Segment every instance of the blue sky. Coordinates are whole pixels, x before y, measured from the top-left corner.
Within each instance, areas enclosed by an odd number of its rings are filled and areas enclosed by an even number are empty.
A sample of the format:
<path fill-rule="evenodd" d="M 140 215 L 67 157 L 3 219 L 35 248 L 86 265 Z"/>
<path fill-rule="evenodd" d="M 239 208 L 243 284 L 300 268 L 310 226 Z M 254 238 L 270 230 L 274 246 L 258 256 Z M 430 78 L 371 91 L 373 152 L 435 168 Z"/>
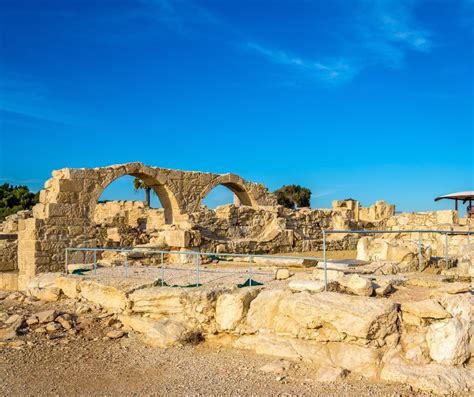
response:
<path fill-rule="evenodd" d="M 237 173 L 247 179 L 264 183 L 272 190 L 284 184 L 299 183 L 312 189 L 314 207 L 328 207 L 332 199 L 357 198 L 367 205 L 381 198 L 398 205 L 399 210 L 449 209 L 452 203 L 432 202 L 438 194 L 474 189 L 474 61 L 474 0 L 418 0 L 248 1 L 134 0 L 86 1 L 0 0 L 0 182 L 23 183 L 38 191 L 53 169 L 65 167 L 91 167 L 134 161 L 169 168 Z M 124 184 L 118 183 L 108 198 L 134 198 Z"/>

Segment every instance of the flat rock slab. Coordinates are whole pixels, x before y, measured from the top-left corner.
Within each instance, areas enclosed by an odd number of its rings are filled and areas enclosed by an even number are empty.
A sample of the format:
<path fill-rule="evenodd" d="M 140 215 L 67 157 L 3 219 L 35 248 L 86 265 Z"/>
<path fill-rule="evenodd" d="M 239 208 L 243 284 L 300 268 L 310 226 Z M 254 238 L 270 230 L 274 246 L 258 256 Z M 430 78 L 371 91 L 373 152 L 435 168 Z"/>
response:
<path fill-rule="evenodd" d="M 401 304 L 401 308 L 402 312 L 406 312 L 414 315 L 420 318 L 444 319 L 452 316 L 436 301 L 432 299 L 425 299 L 427 300 L 417 301 L 405 302 Z"/>
<path fill-rule="evenodd" d="M 298 293 L 282 298 L 279 307 L 280 312 L 294 320 L 303 327 L 310 328 L 316 328 L 328 324 L 339 332 L 354 336 L 359 338 L 372 339 L 382 338 L 386 335 L 392 333 L 396 327 L 397 311 L 396 304 L 386 299 L 380 299 L 358 296 L 353 296 L 331 292 L 323 292 L 316 294 Z"/>
<path fill-rule="evenodd" d="M 385 365 L 382 370 L 380 376 L 382 380 L 393 382 L 399 382 L 408 384 L 417 389 L 438 394 L 455 394 L 469 389 L 473 391 L 474 385 L 474 377 L 473 370 L 469 368 L 455 367 L 448 367 L 435 363 L 431 363 L 426 365 L 408 364 L 400 359 L 397 359 Z"/>
<path fill-rule="evenodd" d="M 325 288 L 325 284 L 323 281 L 317 280 L 294 280 L 289 282 L 288 286 L 291 290 L 298 291 L 323 292 Z"/>

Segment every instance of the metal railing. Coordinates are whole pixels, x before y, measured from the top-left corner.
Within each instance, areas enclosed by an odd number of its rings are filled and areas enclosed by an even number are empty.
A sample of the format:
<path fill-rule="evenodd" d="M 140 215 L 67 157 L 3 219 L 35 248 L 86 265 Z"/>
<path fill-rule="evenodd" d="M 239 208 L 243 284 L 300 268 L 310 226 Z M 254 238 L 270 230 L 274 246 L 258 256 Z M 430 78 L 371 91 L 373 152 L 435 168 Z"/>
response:
<path fill-rule="evenodd" d="M 415 229 L 417 230 L 326 230 L 322 229 L 323 237 L 323 250 L 324 272 L 325 291 L 327 289 L 327 235 L 330 234 L 398 234 L 405 234 L 418 233 L 418 255 L 420 262 L 422 259 L 422 237 L 423 233 L 436 233 L 445 235 L 444 252 L 446 268 L 448 267 L 449 257 L 449 242 L 448 235 L 467 235 L 467 243 L 470 244 L 470 235 L 472 231 L 468 229 L 467 231 L 443 230 L 427 230 L 425 229 L 421 230 Z"/>
<path fill-rule="evenodd" d="M 467 243 L 469 243 L 471 231 L 433 230 L 322 230 L 323 240 L 323 258 L 310 256 L 295 256 L 255 254 L 225 253 L 190 251 L 168 251 L 160 249 L 153 249 L 159 247 L 133 248 L 135 247 L 120 248 L 95 248 L 73 247 L 65 248 L 65 267 L 66 275 L 69 274 L 69 253 L 74 251 L 89 252 L 93 252 L 93 273 L 97 275 L 97 252 L 118 252 L 124 254 L 124 276 L 128 278 L 129 274 L 128 257 L 130 253 L 160 254 L 160 279 L 163 285 L 165 282 L 165 269 L 177 271 L 190 271 L 189 267 L 187 269 L 165 266 L 164 255 L 187 255 L 194 256 L 195 286 L 201 285 L 201 273 L 244 274 L 248 275 L 249 286 L 255 285 L 254 278 L 255 275 L 269 275 L 269 273 L 254 271 L 254 258 L 282 259 L 307 260 L 317 262 L 315 263 L 323 262 L 325 290 L 327 290 L 328 283 L 327 270 L 328 261 L 327 256 L 327 234 L 405 234 L 418 233 L 418 251 L 419 259 L 422 260 L 422 235 L 425 233 L 445 234 L 445 262 L 447 267 L 449 259 L 449 235 L 467 235 Z M 221 269 L 203 269 L 201 266 L 201 256 L 212 257 L 249 258 L 249 264 L 246 271 L 228 271 Z"/>
<path fill-rule="evenodd" d="M 239 274 L 247 274 L 249 286 L 256 285 L 254 278 L 255 275 L 271 275 L 267 272 L 254 271 L 254 258 L 260 258 L 295 260 L 308 260 L 318 263 L 323 259 L 321 258 L 306 256 L 294 256 L 255 254 L 223 253 L 217 253 L 194 251 L 177 251 L 155 250 L 155 247 L 139 248 L 130 247 L 124 248 L 95 248 L 73 247 L 65 248 L 65 271 L 67 276 L 69 273 L 70 260 L 69 253 L 76 251 L 83 252 L 93 252 L 93 274 L 97 274 L 97 252 L 116 252 L 124 254 L 124 276 L 129 277 L 129 268 L 128 264 L 129 254 L 133 253 L 156 254 L 160 254 L 160 278 L 162 285 L 165 283 L 165 269 L 177 271 L 190 271 L 189 268 L 170 267 L 165 265 L 164 255 L 187 255 L 194 256 L 194 260 L 195 286 L 201 286 L 201 273 Z M 201 258 L 203 256 L 213 258 L 217 257 L 242 258 L 248 258 L 249 264 L 246 271 L 228 271 L 221 269 L 203 269 Z"/>

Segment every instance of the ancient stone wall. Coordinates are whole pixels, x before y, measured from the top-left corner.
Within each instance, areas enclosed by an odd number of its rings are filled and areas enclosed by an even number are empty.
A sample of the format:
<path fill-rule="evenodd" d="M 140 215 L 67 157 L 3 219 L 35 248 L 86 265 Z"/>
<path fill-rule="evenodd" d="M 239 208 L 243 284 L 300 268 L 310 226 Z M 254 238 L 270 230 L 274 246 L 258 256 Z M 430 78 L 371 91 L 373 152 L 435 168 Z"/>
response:
<path fill-rule="evenodd" d="M 256 207 L 276 204 L 276 199 L 263 185 L 249 182 L 234 174 L 219 174 L 173 170 L 146 166 L 141 163 L 127 163 L 129 164 L 90 169 L 73 169 L 67 168 L 52 172 L 52 178 L 45 182 L 44 188 L 40 193 L 40 202 L 33 209 L 33 218 L 20 220 L 19 225 L 18 261 L 20 274 L 19 279 L 26 279 L 38 272 L 61 270 L 64 266 L 65 258 L 64 251 L 65 247 L 97 247 L 97 230 L 94 218 L 99 198 L 103 191 L 111 182 L 125 175 L 138 177 L 154 190 L 163 205 L 164 219 L 167 224 L 186 225 L 188 215 L 200 207 L 202 199 L 217 185 L 223 185 L 229 188 L 238 198 L 242 205 Z M 83 258 L 83 253 L 73 253 L 71 260 Z"/>

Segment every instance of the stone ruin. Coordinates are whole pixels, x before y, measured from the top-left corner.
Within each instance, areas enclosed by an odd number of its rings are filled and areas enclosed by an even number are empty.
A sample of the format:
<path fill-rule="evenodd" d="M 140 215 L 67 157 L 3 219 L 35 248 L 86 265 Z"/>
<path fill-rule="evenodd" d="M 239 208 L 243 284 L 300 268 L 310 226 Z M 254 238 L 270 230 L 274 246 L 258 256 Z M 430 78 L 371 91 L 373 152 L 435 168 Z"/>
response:
<path fill-rule="evenodd" d="M 237 175 L 182 171 L 146 166 L 139 162 L 92 169 L 75 169 L 67 168 L 52 172 L 52 178 L 47 181 L 40 193 L 39 203 L 30 211 L 24 211 L 9 217 L 0 226 L 0 287 L 12 289 L 24 288 L 28 280 L 39 273 L 64 269 L 66 247 L 152 246 L 170 250 L 240 253 L 275 253 L 321 251 L 322 247 L 322 229 L 348 230 L 353 229 L 428 229 L 467 230 L 466 219 L 458 219 L 456 211 L 436 211 L 423 213 L 395 214 L 395 206 L 379 201 L 369 207 L 362 207 L 357 200 L 335 200 L 331 209 L 317 209 L 301 208 L 293 211 L 276 205 L 276 197 L 261 184 L 247 181 Z M 125 201 L 97 202 L 103 191 L 110 183 L 126 174 L 142 179 L 157 195 L 163 208 L 157 209 L 145 208 L 142 202 Z M 202 199 L 219 184 L 228 188 L 234 193 L 234 205 L 221 206 L 213 210 L 201 205 Z M 328 249 L 333 250 L 356 249 L 361 235 L 328 235 Z M 433 255 L 443 256 L 444 236 L 434 233 L 423 235 L 424 242 L 429 241 Z M 453 237 L 450 241 L 450 254 L 460 253 L 464 239 Z M 417 237 L 408 232 L 381 238 L 394 238 L 398 240 L 416 240 Z M 77 252 L 72 254 L 71 261 L 81 262 L 90 261 L 87 254 Z M 176 256 L 176 260 L 186 260 L 185 256 Z M 362 256 L 358 259 L 369 259 Z"/>
<path fill-rule="evenodd" d="M 357 200 L 336 200 L 330 209 L 288 209 L 276 205 L 276 198 L 263 185 L 246 181 L 237 175 L 179 171 L 145 166 L 139 162 L 92 169 L 64 169 L 53 172 L 40 194 L 40 202 L 30 211 L 23 211 L 7 218 L 0 226 L 0 289 L 21 290 L 31 297 L 49 302 L 66 299 L 76 304 L 90 304 L 109 312 L 123 331 L 142 334 L 146 342 L 164 348 L 181 342 L 184 334 L 195 333 L 210 341 L 292 360 L 305 360 L 343 373 L 350 371 L 371 379 L 404 382 L 418 389 L 439 393 L 469 392 L 474 390 L 474 373 L 472 356 L 474 349 L 474 297 L 471 283 L 474 276 L 474 246 L 462 234 L 450 236 L 449 261 L 439 266 L 446 253 L 444 236 L 433 232 L 424 232 L 422 242 L 413 230 L 444 230 L 466 232 L 470 226 L 468 218 L 459 218 L 455 211 L 435 211 L 419 213 L 395 213 L 395 206 L 379 201 L 369 207 L 362 207 Z M 392 234 L 361 235 L 346 233 L 327 235 L 328 250 L 356 250 L 359 263 L 355 268 L 336 261 L 329 262 L 328 291 L 324 291 L 324 273 L 319 262 L 315 269 L 280 268 L 288 262 L 277 260 L 275 277 L 263 286 L 243 288 L 225 282 L 188 289 L 156 286 L 156 278 L 111 278 L 115 257 L 99 254 L 100 268 L 96 275 L 64 276 L 64 248 L 69 247 L 160 247 L 168 251 L 265 254 L 321 251 L 323 230 L 398 230 Z M 160 209 L 145 208 L 142 202 L 124 201 L 98 202 L 101 193 L 114 180 L 126 174 L 139 177 L 152 187 L 163 205 Z M 234 204 L 209 209 L 200 202 L 216 185 L 224 185 L 234 193 Z M 85 264 L 90 258 L 78 251 L 69 258 Z M 15 338 L 15 333 L 0 322 L 0 334 Z M 174 261 L 185 267 L 186 255 L 176 255 Z M 138 268 L 149 258 L 137 256 Z M 61 324 L 49 327 L 56 333 Z"/>

